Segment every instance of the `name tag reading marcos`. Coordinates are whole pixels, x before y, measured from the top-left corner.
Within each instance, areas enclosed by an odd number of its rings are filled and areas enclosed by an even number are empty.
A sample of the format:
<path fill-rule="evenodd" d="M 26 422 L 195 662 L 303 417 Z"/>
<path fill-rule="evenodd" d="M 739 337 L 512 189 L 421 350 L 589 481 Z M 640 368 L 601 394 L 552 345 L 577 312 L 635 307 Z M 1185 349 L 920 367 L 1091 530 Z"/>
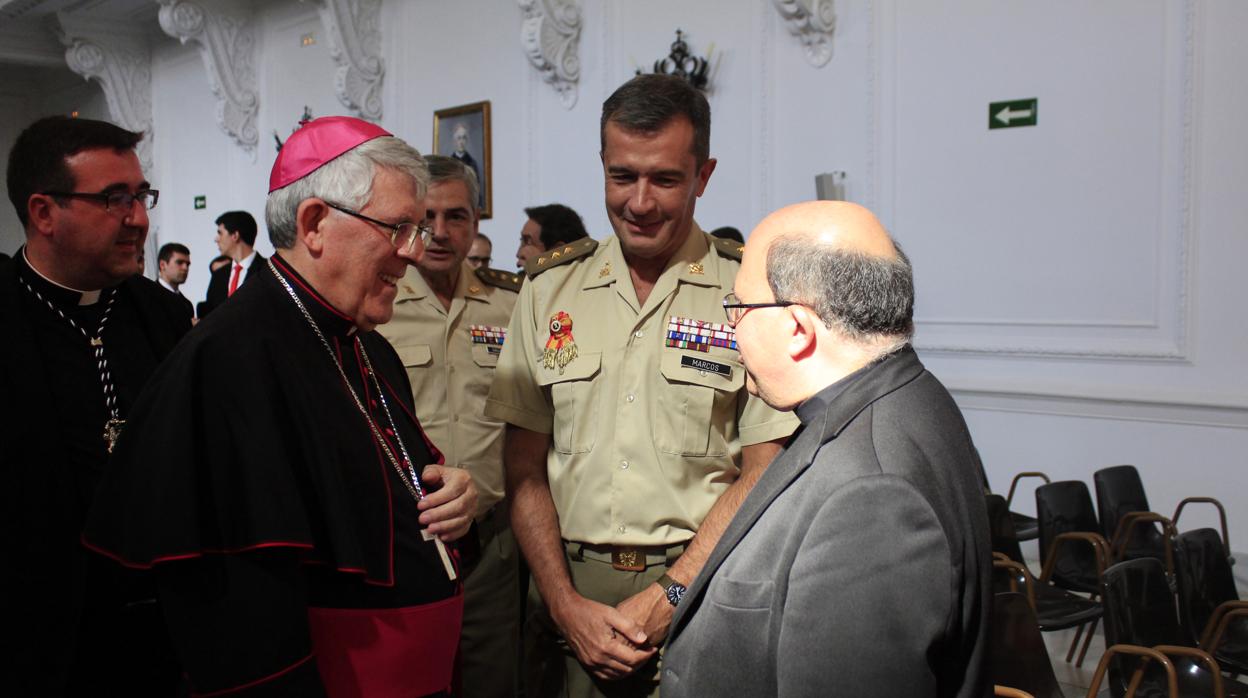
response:
<path fill-rule="evenodd" d="M 730 365 L 714 361 L 694 357 L 686 355 L 682 355 L 680 361 L 681 366 L 720 375 L 729 378 L 732 376 L 732 368 Z"/>

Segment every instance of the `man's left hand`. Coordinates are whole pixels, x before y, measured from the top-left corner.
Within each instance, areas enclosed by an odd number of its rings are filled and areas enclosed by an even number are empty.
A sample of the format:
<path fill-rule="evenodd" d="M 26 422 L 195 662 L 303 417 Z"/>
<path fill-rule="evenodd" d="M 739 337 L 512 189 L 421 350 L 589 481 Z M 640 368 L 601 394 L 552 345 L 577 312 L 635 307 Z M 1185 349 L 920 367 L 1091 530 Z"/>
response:
<path fill-rule="evenodd" d="M 652 583 L 643 590 L 625 600 L 617 605 L 617 610 L 632 619 L 641 627 L 647 638 L 647 646 L 659 648 L 666 637 L 675 608 L 670 605 L 662 588 L 657 584 Z"/>
<path fill-rule="evenodd" d="M 426 497 L 417 504 L 421 512 L 419 520 L 429 533 L 435 535 L 444 542 L 451 542 L 464 536 L 472 524 L 476 509 L 477 491 L 469 473 L 463 469 L 431 464 L 425 467 L 421 474 L 421 480 L 426 486 Z"/>

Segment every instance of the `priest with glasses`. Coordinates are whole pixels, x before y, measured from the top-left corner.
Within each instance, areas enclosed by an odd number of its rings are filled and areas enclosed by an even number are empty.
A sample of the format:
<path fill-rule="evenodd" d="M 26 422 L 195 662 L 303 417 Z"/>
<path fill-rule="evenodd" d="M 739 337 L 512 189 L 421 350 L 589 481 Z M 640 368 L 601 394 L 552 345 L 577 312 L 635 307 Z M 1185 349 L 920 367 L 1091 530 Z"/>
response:
<path fill-rule="evenodd" d="M 455 541 L 469 531 L 477 496 L 466 471 L 447 467 L 413 414 L 409 382 L 397 353 L 374 328 L 390 319 L 398 281 L 424 251 L 427 168 L 417 151 L 374 124 L 348 117 L 327 117 L 312 121 L 289 138 L 273 166 L 265 217 L 276 254 L 255 272 L 255 278 L 197 327 L 162 366 L 134 410 L 88 523 L 85 543 L 125 566 L 153 570 L 169 629 L 193 694 L 410 697 L 450 694 L 463 600 Z M 173 463 L 164 455 L 176 449 L 186 456 Z"/>

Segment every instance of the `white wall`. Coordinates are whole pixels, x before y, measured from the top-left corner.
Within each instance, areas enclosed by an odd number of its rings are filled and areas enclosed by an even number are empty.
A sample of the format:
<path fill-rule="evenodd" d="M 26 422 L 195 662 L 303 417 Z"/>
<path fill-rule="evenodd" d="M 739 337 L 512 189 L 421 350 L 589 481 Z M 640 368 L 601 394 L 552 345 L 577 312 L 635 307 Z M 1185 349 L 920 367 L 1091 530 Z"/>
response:
<path fill-rule="evenodd" d="M 847 197 L 875 208 L 909 252 L 917 269 L 919 350 L 963 406 L 995 487 L 1004 489 L 1014 471 L 1035 469 L 1090 482 L 1095 468 L 1126 462 L 1140 467 L 1155 507 L 1167 514 L 1181 496 L 1215 493 L 1230 507 L 1233 545 L 1248 550 L 1248 493 L 1243 468 L 1248 445 L 1248 373 L 1242 365 L 1248 330 L 1240 304 L 1248 288 L 1239 260 L 1248 257 L 1247 137 L 1240 123 L 1248 108 L 1241 67 L 1248 64 L 1248 4 L 1229 0 L 1119 0 L 1100 2 L 999 3 L 988 0 L 840 0 L 832 60 L 820 69 L 809 64 L 769 0 L 583 1 L 578 100 L 569 110 L 529 65 L 520 47 L 520 12 L 513 0 L 389 0 L 382 8 L 385 126 L 426 152 L 431 145 L 433 110 L 488 99 L 492 105 L 494 217 L 481 226 L 495 241 L 495 265 L 509 267 L 526 206 L 558 201 L 578 209 L 596 238 L 610 234 L 603 208 L 597 132 L 600 102 L 635 70 L 666 54 L 679 26 L 697 54 L 714 44 L 712 151 L 720 163 L 696 215 L 705 228 L 732 224 L 747 231 L 770 210 L 813 196 L 815 173 L 845 170 Z M 275 129 L 287 135 L 306 104 L 319 116 L 345 112 L 334 95 L 328 41 L 311 4 L 285 0 L 261 5 L 257 17 L 260 144 L 253 159 L 218 128 L 204 70 L 195 49 L 167 41 L 154 49 L 153 87 L 160 236 L 191 244 L 194 262 L 188 296 L 202 297 L 216 214 L 242 207 L 261 217 Z M 1039 97 L 1039 123 L 1036 127 L 988 131 L 988 102 Z M 1184 527 L 1213 522 L 1206 511 L 1184 514 Z M 191 211 L 192 196 L 207 195 L 207 211 Z M 308 48 L 297 40 L 309 32 L 318 40 Z M 1016 507 L 1033 509 L 1026 491 Z"/>

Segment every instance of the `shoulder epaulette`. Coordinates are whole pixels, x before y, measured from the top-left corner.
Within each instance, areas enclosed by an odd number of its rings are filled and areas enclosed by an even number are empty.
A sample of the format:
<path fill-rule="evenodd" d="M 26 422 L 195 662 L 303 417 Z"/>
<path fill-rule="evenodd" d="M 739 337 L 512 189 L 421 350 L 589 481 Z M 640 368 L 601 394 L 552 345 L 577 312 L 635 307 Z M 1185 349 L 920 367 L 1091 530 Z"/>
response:
<path fill-rule="evenodd" d="M 476 270 L 476 275 L 479 280 L 489 285 L 515 292 L 519 292 L 523 281 L 523 277 L 517 274 L 503 270 L 494 269 L 482 267 Z"/>
<path fill-rule="evenodd" d="M 537 257 L 530 258 L 526 264 L 525 271 L 530 279 L 548 269 L 587 255 L 595 251 L 599 243 L 591 238 L 587 237 L 563 245 L 548 251 Z"/>
<path fill-rule="evenodd" d="M 718 252 L 723 256 L 741 261 L 743 254 L 744 244 L 733 240 L 721 238 L 713 238 L 713 245 Z"/>

